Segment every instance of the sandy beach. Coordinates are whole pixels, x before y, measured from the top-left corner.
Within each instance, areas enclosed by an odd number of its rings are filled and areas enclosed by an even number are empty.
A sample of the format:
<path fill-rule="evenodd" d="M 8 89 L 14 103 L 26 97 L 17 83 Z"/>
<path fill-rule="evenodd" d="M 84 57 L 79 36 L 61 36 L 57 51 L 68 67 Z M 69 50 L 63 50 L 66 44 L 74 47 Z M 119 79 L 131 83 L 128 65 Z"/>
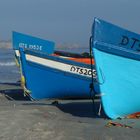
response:
<path fill-rule="evenodd" d="M 95 115 L 95 111 L 97 113 L 99 105 L 99 99 L 95 100 L 96 108 L 93 108 L 92 100 L 51 100 L 31 101 L 23 96 L 22 91 L 18 84 L 0 84 L 0 92 L 3 94 L 0 94 L 0 139 L 3 140 L 62 140 L 119 140 L 138 140 L 140 136 L 140 119 L 132 119 L 112 120 L 115 122 L 123 124 L 132 127 L 130 128 L 126 127 L 112 126 L 107 125 L 110 120 L 106 118 L 104 114 L 99 117 Z"/>

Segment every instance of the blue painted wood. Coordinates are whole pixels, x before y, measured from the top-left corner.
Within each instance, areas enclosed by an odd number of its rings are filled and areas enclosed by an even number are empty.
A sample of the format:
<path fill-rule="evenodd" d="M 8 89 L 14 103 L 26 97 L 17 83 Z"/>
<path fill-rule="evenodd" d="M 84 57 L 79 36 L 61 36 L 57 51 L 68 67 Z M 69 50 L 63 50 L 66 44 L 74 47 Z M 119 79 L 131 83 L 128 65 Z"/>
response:
<path fill-rule="evenodd" d="M 92 29 L 92 33 L 94 38 L 94 42 L 101 42 L 111 44 L 117 47 L 118 48 L 126 49 L 131 51 L 138 52 L 140 51 L 140 35 L 137 34 L 129 31 L 117 26 L 107 22 L 99 19 L 97 18 L 95 18 L 94 23 Z"/>
<path fill-rule="evenodd" d="M 26 54 L 49 60 L 60 62 L 66 64 L 68 64 L 72 66 L 86 68 L 90 69 L 91 66 L 89 65 L 64 59 L 65 58 L 59 58 L 54 56 L 48 55 L 53 52 L 54 48 L 54 43 L 49 41 L 46 41 L 23 34 L 17 33 L 18 32 L 13 32 L 13 48 L 16 50 L 20 50 L 20 55 L 18 59 L 20 63 L 21 70 L 21 74 L 25 77 L 25 86 L 30 92 L 31 90 L 30 96 L 35 99 L 52 98 L 90 98 L 91 96 L 89 92 L 90 92 L 91 77 L 87 77 L 80 75 L 75 74 L 68 72 L 63 71 L 63 68 L 58 70 L 59 69 L 54 69 L 47 66 L 44 66 L 40 64 L 29 61 L 26 60 L 25 54 Z M 43 45 L 42 50 L 41 50 L 37 48 L 32 48 L 31 49 L 30 44 Z M 95 82 L 95 90 L 99 92 L 98 89 L 99 91 L 98 84 L 97 86 Z M 93 68 L 95 69 L 94 65 Z M 81 70 L 80 73 L 82 72 Z"/>
<path fill-rule="evenodd" d="M 95 18 L 92 33 L 94 39 L 92 47 L 93 49 L 96 66 L 98 81 L 99 79 L 99 85 L 102 97 L 103 108 L 108 116 L 109 117 L 113 119 L 120 118 L 122 118 L 128 115 L 133 113 L 140 112 L 140 60 L 139 43 L 140 35 L 130 32 L 124 29 L 104 21 L 99 19 Z"/>
<path fill-rule="evenodd" d="M 21 58 L 22 70 L 25 78 L 26 84 L 26 88 L 31 91 L 30 96 L 35 99 L 52 98 L 90 98 L 95 95 L 94 94 L 90 95 L 90 91 L 91 77 L 86 77 L 84 76 L 71 73 L 61 70 L 54 69 L 50 67 L 44 66 L 37 63 L 31 62 L 26 59 L 25 55 L 28 54 L 28 55 L 31 54 L 32 56 L 36 56 L 42 58 L 51 60 L 56 61 L 56 58 L 53 58 L 53 56 L 47 56 L 47 54 L 43 54 L 43 58 L 40 53 L 34 53 L 31 51 L 24 51 L 21 47 L 20 49 Z M 79 62 L 75 63 L 75 61 L 72 65 L 72 61 L 59 58 L 57 61 L 65 64 L 69 64 L 73 66 L 82 66 Z M 95 84 L 95 90 L 97 91 L 98 89 L 98 85 Z M 83 67 L 88 67 L 87 65 L 83 65 Z"/>
<path fill-rule="evenodd" d="M 13 32 L 12 36 L 13 38 L 13 47 L 16 51 L 17 50 L 21 47 L 22 48 L 29 49 L 37 51 L 42 52 L 49 54 L 52 54 L 54 50 L 54 46 L 55 46 L 54 42 L 46 40 L 45 40 L 35 37 L 20 33 L 16 32 Z"/>

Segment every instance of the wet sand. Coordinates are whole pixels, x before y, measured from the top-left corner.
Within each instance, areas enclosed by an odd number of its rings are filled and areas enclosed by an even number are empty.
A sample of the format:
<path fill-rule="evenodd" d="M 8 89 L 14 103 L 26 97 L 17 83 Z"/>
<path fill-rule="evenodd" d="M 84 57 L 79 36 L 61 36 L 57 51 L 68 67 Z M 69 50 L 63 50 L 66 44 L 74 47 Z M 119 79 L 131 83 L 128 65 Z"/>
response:
<path fill-rule="evenodd" d="M 132 119 L 112 120 L 115 122 L 119 122 L 119 123 L 131 126 L 132 128 L 121 127 L 113 126 L 108 127 L 107 124 L 110 120 L 106 118 L 103 112 L 100 117 L 96 116 L 95 112 L 98 112 L 99 103 L 99 99 L 95 100 L 96 108 L 93 108 L 92 100 L 51 100 L 31 101 L 30 102 L 28 98 L 24 98 L 22 89 L 18 85 L 14 84 L 0 84 L 0 92 L 3 94 L 0 94 L 0 140 L 59 140 L 138 140 L 140 136 L 140 119 Z"/>

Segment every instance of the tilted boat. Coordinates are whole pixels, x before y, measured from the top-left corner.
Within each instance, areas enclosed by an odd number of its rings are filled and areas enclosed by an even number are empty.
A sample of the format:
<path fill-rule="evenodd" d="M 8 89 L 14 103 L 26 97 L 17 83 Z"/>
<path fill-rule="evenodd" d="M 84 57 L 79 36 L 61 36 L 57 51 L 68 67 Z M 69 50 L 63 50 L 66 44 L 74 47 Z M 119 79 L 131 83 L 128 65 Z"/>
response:
<path fill-rule="evenodd" d="M 94 53 L 94 57 L 96 66 L 98 81 L 101 93 L 101 95 L 103 107 L 106 113 L 110 118 L 114 119 L 118 118 L 122 118 L 128 115 L 133 113 L 140 112 L 140 57 L 140 35 L 137 34 L 129 31 L 104 21 L 97 18 L 95 18 L 93 26 L 92 34 L 93 38 L 92 48 Z"/>
<path fill-rule="evenodd" d="M 24 90 L 31 98 L 35 99 L 52 98 L 90 98 L 94 96 L 94 92 L 91 96 L 90 89 L 91 84 L 93 85 L 94 80 L 96 80 L 96 72 L 93 65 L 93 69 L 91 71 L 91 64 L 87 64 L 82 62 L 79 62 L 78 57 L 76 60 L 76 56 L 64 56 L 62 53 L 58 52 L 53 53 L 53 49 L 54 49 L 53 45 L 51 43 L 52 46 L 47 45 L 47 49 L 48 48 L 50 53 L 46 53 L 48 50 L 34 50 L 29 48 L 30 44 L 39 45 L 40 39 L 36 42 L 32 41 L 28 42 L 29 39 L 30 41 L 30 37 L 22 34 L 20 34 L 20 37 L 15 37 L 19 39 L 13 39 L 14 41 L 13 45 L 18 44 L 16 45 L 19 50 L 20 58 L 19 56 L 20 65 L 22 72 L 21 71 L 23 79 L 22 84 L 23 88 L 24 86 Z M 21 43 L 26 44 L 27 47 L 24 47 L 20 46 Z M 95 83 L 94 88 L 96 90 L 98 90 L 98 85 L 97 87 Z M 24 35 L 26 39 L 23 42 Z M 74 59 L 75 57 L 76 61 L 72 59 Z M 18 34 L 15 35 L 18 36 Z"/>

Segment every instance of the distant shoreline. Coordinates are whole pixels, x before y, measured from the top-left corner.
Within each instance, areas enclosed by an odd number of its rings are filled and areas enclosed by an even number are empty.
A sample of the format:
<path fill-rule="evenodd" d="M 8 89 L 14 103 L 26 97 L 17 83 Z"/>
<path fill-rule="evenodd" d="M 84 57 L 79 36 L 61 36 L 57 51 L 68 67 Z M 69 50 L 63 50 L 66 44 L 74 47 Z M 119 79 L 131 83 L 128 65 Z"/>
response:
<path fill-rule="evenodd" d="M 12 42 L 8 41 L 0 41 L 0 48 L 12 48 Z"/>
<path fill-rule="evenodd" d="M 79 48 L 79 52 L 81 49 L 81 52 L 85 52 L 85 51 L 89 50 L 89 47 L 81 46 L 74 44 L 61 44 L 63 45 L 57 44 L 59 45 L 55 46 L 55 50 L 66 50 L 72 52 L 73 52 L 77 51 Z M 0 48 L 8 49 L 12 49 L 12 42 L 10 41 L 0 41 Z"/>

